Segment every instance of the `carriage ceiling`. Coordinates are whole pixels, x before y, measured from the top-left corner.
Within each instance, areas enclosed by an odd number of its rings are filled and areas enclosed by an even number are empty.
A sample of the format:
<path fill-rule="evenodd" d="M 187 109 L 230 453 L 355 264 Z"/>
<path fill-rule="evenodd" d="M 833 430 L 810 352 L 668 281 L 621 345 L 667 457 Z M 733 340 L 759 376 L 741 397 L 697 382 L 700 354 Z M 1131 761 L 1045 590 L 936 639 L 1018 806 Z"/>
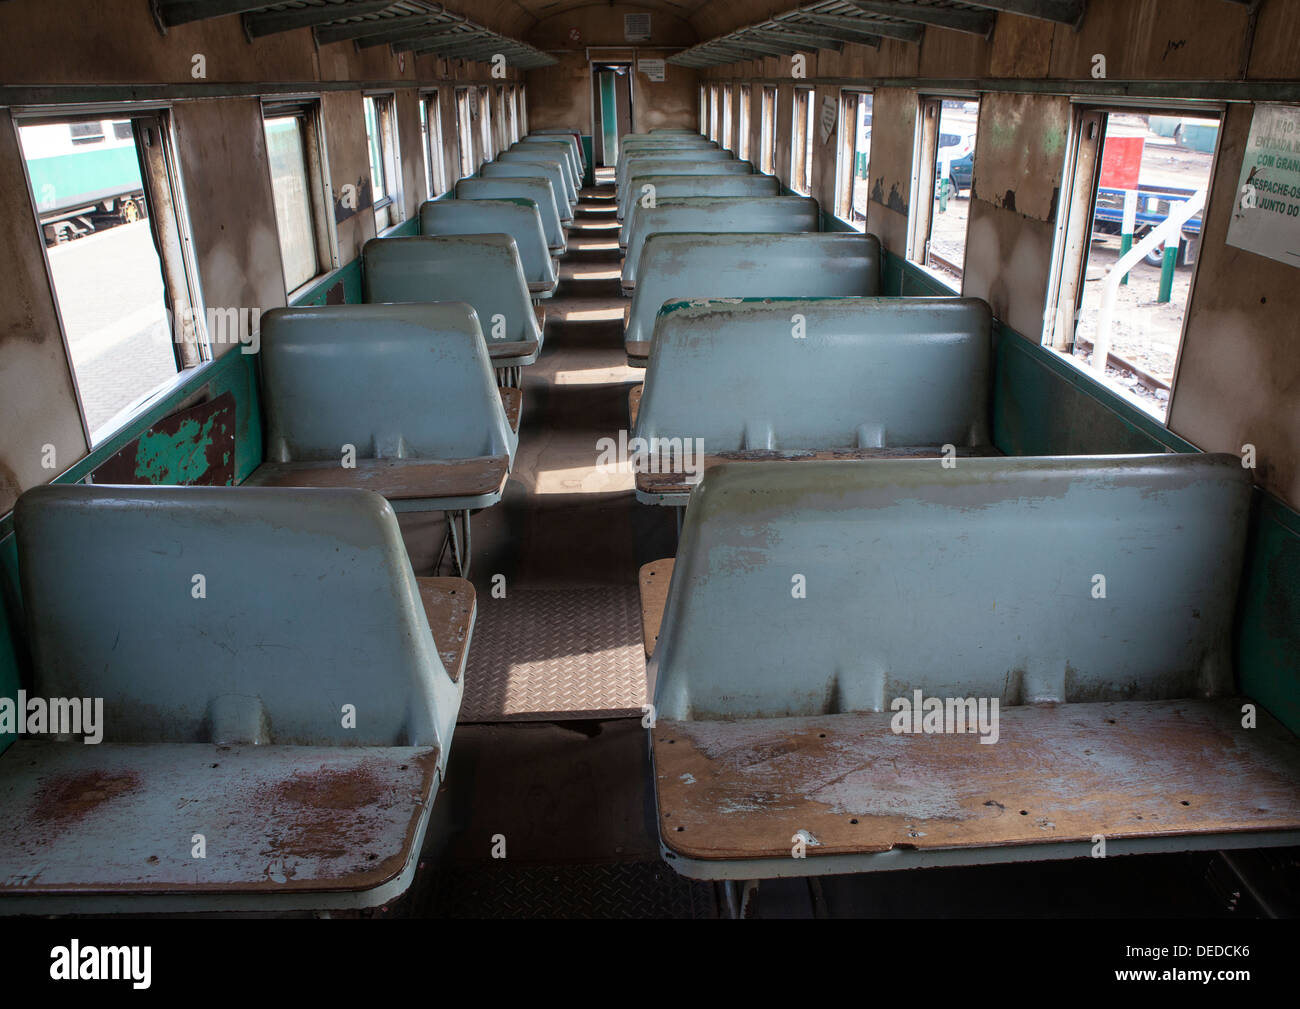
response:
<path fill-rule="evenodd" d="M 432 53 L 442 57 L 485 60 L 501 52 L 510 64 L 525 69 L 552 64 L 556 59 L 527 43 L 531 32 L 541 23 L 569 14 L 578 22 L 585 9 L 614 7 L 621 12 L 645 12 L 670 16 L 691 26 L 701 42 L 669 58 L 682 66 L 703 67 L 764 56 L 842 48 L 846 41 L 878 46 L 885 37 L 918 45 L 927 30 L 951 30 L 989 38 L 1000 13 L 1017 14 L 1077 27 L 1085 15 L 1088 0 L 814 0 L 793 7 L 790 0 L 642 0 L 621 4 L 611 0 L 449 0 L 445 5 L 427 0 L 297 0 L 269 5 L 240 0 L 149 0 L 160 28 L 215 17 L 239 16 L 249 38 L 310 27 L 320 44 L 351 40 L 361 47 L 384 45 L 400 52 Z M 1250 6 L 1256 0 L 1222 0 L 1226 3 Z"/>

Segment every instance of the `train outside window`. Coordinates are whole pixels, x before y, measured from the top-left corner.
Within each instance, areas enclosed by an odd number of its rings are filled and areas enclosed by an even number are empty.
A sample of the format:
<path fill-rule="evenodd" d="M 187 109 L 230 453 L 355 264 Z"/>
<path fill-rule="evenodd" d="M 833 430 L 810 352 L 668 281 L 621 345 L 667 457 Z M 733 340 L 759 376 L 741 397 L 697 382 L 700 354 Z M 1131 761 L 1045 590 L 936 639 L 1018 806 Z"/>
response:
<path fill-rule="evenodd" d="M 396 126 L 393 95 L 368 95 L 364 97 L 365 119 L 372 184 L 372 195 L 376 232 L 381 233 L 401 221 L 400 190 L 400 171 L 397 150 Z"/>
<path fill-rule="evenodd" d="M 1075 365 L 1083 367 L 1160 420 L 1166 419 L 1202 235 L 1202 225 L 1213 172 L 1220 122 L 1214 109 L 1080 109 L 1065 175 L 1073 181 L 1057 259 L 1056 302 L 1048 318 L 1046 341 Z"/>
<path fill-rule="evenodd" d="M 192 316 L 187 284 L 167 285 L 163 262 L 151 230 L 150 200 L 142 170 L 148 164 L 142 159 L 130 120 L 108 117 L 36 121 L 19 126 L 18 133 L 45 252 L 87 435 L 95 445 L 123 424 L 131 409 L 177 375 L 181 362 L 172 334 L 182 333 Z M 181 226 L 175 215 L 167 214 L 164 227 L 174 231 Z M 158 117 L 150 119 L 156 137 L 165 142 L 157 125 Z M 166 249 L 180 244 L 163 236 Z M 167 187 L 169 179 L 164 176 L 157 183 Z"/>

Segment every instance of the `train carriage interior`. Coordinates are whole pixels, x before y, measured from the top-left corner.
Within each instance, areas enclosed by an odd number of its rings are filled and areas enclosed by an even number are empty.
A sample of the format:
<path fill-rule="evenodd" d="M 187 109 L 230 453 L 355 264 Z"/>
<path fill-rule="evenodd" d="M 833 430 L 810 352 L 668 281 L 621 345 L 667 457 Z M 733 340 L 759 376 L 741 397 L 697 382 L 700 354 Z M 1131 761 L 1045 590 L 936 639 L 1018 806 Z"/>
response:
<path fill-rule="evenodd" d="M 286 0 L 10 0 L 0 3 L 0 917 L 37 918 L 1135 918 L 1286 919 L 1300 915 L 1300 278 L 1300 7 L 1287 0 Z"/>

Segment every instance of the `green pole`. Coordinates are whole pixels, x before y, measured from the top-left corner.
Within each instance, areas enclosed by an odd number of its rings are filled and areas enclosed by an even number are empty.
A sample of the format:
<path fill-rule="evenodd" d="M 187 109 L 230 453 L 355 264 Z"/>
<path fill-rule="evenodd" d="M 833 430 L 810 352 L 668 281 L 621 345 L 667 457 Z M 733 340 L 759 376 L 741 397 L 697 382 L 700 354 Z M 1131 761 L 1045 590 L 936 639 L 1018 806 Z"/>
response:
<path fill-rule="evenodd" d="M 1172 286 L 1178 252 L 1179 243 L 1176 239 L 1164 246 L 1161 275 L 1157 299 L 1157 303 L 1169 303 L 1171 299 Z"/>
<path fill-rule="evenodd" d="M 1135 221 L 1137 205 L 1137 192 L 1133 190 L 1125 190 L 1122 219 L 1122 228 L 1120 250 L 1121 259 L 1131 250 L 1133 243 L 1133 233 L 1135 229 Z M 1120 280 L 1120 285 L 1128 285 L 1129 276 L 1127 271 Z"/>

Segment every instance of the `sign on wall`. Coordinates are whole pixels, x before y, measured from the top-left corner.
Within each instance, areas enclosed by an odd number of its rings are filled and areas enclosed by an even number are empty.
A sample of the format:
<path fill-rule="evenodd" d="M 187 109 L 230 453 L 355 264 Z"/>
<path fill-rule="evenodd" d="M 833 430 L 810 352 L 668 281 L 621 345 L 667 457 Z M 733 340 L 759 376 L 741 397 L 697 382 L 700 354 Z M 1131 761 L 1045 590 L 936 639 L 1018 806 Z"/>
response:
<path fill-rule="evenodd" d="M 1300 107 L 1274 104 L 1257 104 L 1255 109 L 1244 155 L 1227 236 L 1227 244 L 1291 265 L 1300 266 Z"/>
<path fill-rule="evenodd" d="M 837 112 L 837 101 L 833 95 L 826 95 L 822 105 L 819 125 L 821 141 L 824 145 L 828 141 L 836 126 Z"/>
<path fill-rule="evenodd" d="M 653 82 L 661 82 L 665 81 L 666 64 L 663 58 L 655 59 L 639 59 L 638 64 L 638 71 Z"/>

